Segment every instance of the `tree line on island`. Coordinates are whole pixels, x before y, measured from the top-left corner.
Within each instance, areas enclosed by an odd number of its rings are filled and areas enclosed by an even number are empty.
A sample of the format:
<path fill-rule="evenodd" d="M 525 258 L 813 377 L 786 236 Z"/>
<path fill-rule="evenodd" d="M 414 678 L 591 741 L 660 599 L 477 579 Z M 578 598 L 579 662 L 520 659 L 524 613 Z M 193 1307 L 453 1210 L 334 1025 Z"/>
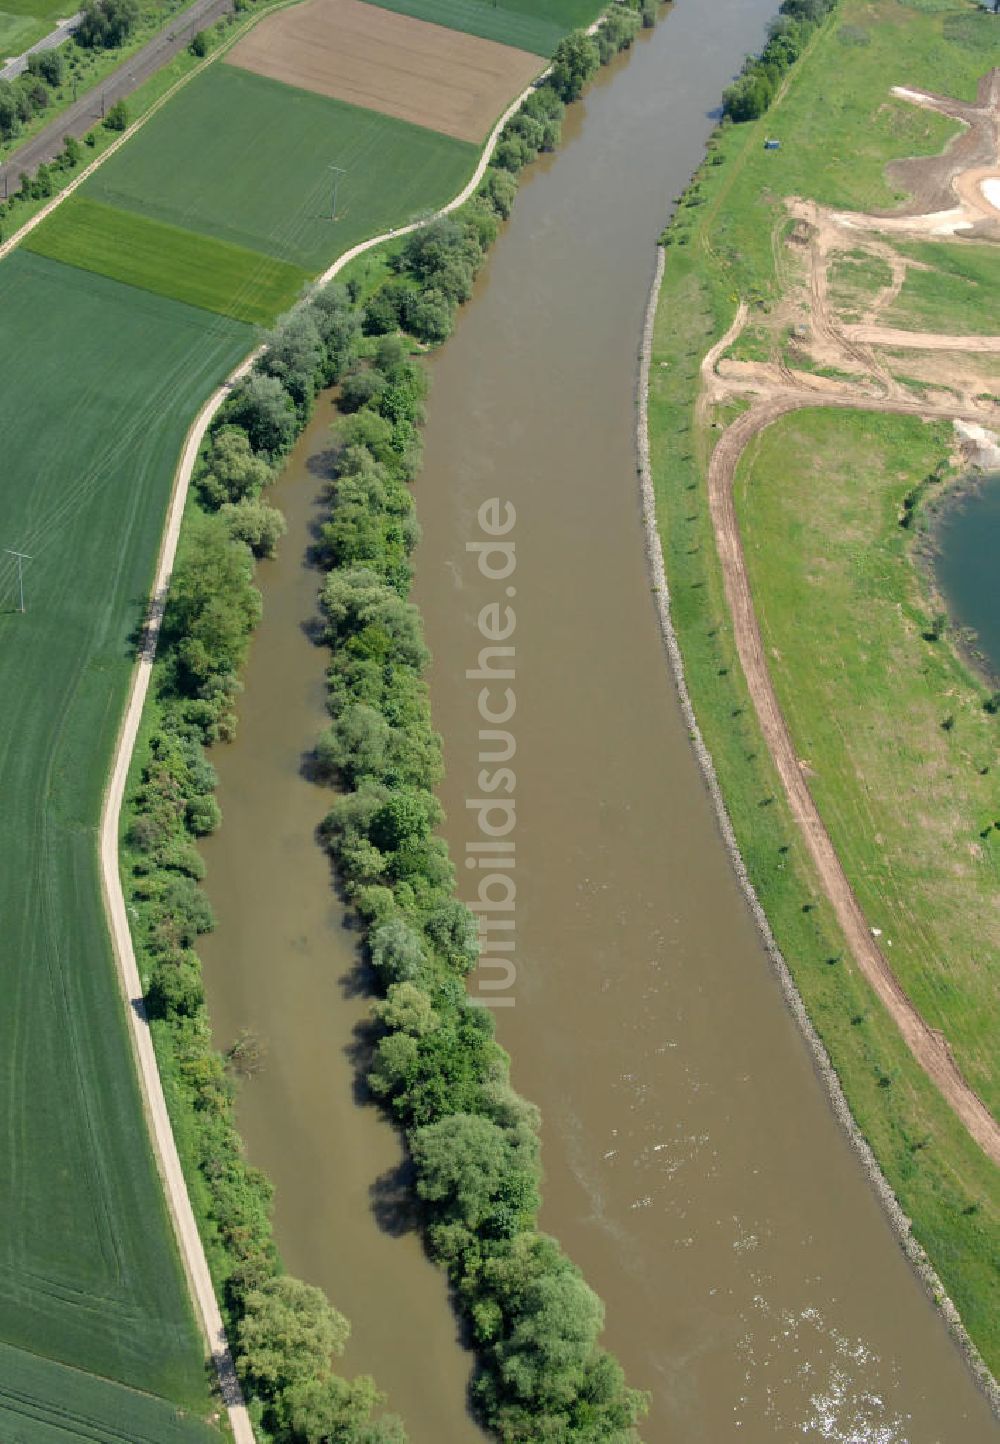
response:
<path fill-rule="evenodd" d="M 626 1385 L 620 1365 L 600 1345 L 604 1306 L 554 1239 L 538 1230 L 540 1170 L 537 1110 L 516 1093 L 488 1011 L 469 1002 L 464 981 L 478 955 L 476 920 L 455 897 L 455 870 L 438 836 L 441 745 L 431 723 L 421 618 L 409 599 L 411 554 L 419 534 L 410 487 L 420 468 L 425 372 L 412 356 L 414 344 L 443 341 L 512 205 L 520 169 L 558 143 L 563 110 L 601 63 L 628 46 L 653 6 L 616 6 L 599 36 L 571 35 L 556 52 L 553 71 L 508 125 L 477 195 L 460 210 L 408 236 L 372 295 L 355 283 L 315 290 L 265 337 L 266 348 L 217 413 L 198 459 L 164 618 L 148 719 L 128 808 L 122 863 L 149 1010 L 188 1180 L 258 1436 L 282 1444 L 400 1444 L 406 1437 L 370 1378 L 344 1379 L 334 1371 L 349 1325 L 318 1290 L 284 1273 L 272 1234 L 270 1184 L 244 1157 L 234 1118 L 234 1068 L 213 1047 L 196 945 L 213 924 L 196 840 L 217 827 L 216 777 L 203 749 L 234 734 L 239 675 L 262 602 L 253 584 L 254 558 L 271 553 L 285 525 L 265 493 L 325 388 L 340 384 L 334 467 L 318 551 L 326 575 L 319 601 L 328 665 L 329 726 L 315 744 L 316 770 L 337 792 L 321 831 L 345 896 L 363 924 L 364 949 L 379 995 L 371 1010 L 376 1035 L 367 1072 L 370 1091 L 403 1130 L 413 1164 L 428 1250 L 446 1271 L 477 1355 L 471 1402 L 480 1420 L 503 1441 L 634 1441 L 647 1399 Z"/>

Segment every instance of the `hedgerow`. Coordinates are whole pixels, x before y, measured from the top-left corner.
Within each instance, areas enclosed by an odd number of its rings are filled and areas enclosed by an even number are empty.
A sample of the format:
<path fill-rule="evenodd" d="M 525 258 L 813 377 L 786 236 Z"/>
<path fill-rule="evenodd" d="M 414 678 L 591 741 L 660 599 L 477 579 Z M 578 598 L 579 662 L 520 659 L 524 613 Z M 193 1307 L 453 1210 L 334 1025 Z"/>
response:
<path fill-rule="evenodd" d="M 731 121 L 742 122 L 759 118 L 766 112 L 778 90 L 782 78 L 800 56 L 813 32 L 836 5 L 837 0 L 782 0 L 778 16 L 769 26 L 768 41 L 760 55 L 748 57 L 739 78 L 723 93 L 723 115 Z"/>
<path fill-rule="evenodd" d="M 339 791 L 321 831 L 344 891 L 364 926 L 364 946 L 383 995 L 372 1007 L 379 1034 L 368 1069 L 369 1088 L 404 1131 L 414 1164 L 429 1250 L 448 1273 L 478 1354 L 474 1399 L 481 1418 L 505 1441 L 630 1441 L 647 1403 L 599 1344 L 604 1307 L 556 1242 L 537 1230 L 540 1176 L 537 1110 L 514 1091 L 490 1013 L 468 1001 L 464 981 L 478 956 L 477 921 L 454 897 L 454 868 L 435 829 L 441 816 L 434 790 L 441 777 L 441 745 L 431 723 L 421 618 L 408 597 L 417 527 L 410 487 L 420 468 L 425 376 L 403 334 L 428 344 L 445 338 L 512 203 L 519 169 L 558 140 L 564 106 L 555 86 L 575 64 L 590 68 L 628 45 L 650 6 L 637 3 L 614 15 L 603 43 L 569 37 L 551 83 L 540 85 L 508 126 L 476 197 L 455 213 L 410 235 L 385 286 L 361 309 L 341 285 L 316 291 L 268 335 L 266 349 L 217 414 L 199 458 L 163 622 L 148 736 L 129 806 L 123 861 L 136 946 L 194 1201 L 259 1432 L 287 1444 L 397 1444 L 405 1438 L 399 1420 L 372 1418 L 381 1400 L 371 1379 L 346 1381 L 331 1371 L 348 1326 L 317 1290 L 285 1275 L 272 1237 L 270 1184 L 246 1162 L 235 1126 L 231 1069 L 213 1047 L 195 944 L 214 925 L 195 841 L 219 825 L 214 774 L 203 748 L 234 735 L 240 672 L 261 602 L 252 582 L 254 557 L 272 548 L 284 525 L 264 493 L 326 386 L 341 383 L 335 469 L 318 551 L 327 573 L 320 598 L 331 723 L 315 745 L 317 773 Z"/>

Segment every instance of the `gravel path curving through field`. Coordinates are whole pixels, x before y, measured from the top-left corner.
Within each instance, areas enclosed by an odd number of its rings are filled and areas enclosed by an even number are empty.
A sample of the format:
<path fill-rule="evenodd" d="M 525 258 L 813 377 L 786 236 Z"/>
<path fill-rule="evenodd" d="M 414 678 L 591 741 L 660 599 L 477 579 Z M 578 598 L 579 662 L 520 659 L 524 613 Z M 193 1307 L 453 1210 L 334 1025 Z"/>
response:
<path fill-rule="evenodd" d="M 212 419 L 234 386 L 251 368 L 260 353 L 260 347 L 250 354 L 206 401 L 188 433 L 176 473 L 155 574 L 142 647 L 133 676 L 126 711 L 116 747 L 100 825 L 100 859 L 104 897 L 114 951 L 127 1006 L 129 1023 L 154 1150 L 199 1321 L 209 1345 L 236 1444 L 255 1444 L 251 1421 L 243 1398 L 179 1158 L 159 1074 L 122 889 L 118 852 L 121 810 L 126 783 L 150 681 L 190 482 L 199 450 Z M 317 285 L 326 285 L 359 255 L 455 211 L 472 197 L 482 180 L 504 128 L 548 70 L 512 101 L 495 125 L 472 177 L 458 195 L 435 215 L 369 239 L 347 250 L 318 278 Z M 30 228 L 31 222 L 0 251 L 0 257 Z"/>

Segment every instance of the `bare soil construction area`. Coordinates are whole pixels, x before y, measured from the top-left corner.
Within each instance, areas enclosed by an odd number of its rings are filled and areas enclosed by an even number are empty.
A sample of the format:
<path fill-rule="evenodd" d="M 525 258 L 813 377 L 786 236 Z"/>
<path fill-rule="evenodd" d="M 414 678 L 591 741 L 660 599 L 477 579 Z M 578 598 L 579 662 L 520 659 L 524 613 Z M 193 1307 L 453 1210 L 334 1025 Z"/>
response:
<path fill-rule="evenodd" d="M 372 109 L 465 141 L 482 143 L 512 96 L 521 92 L 542 69 L 545 61 L 537 55 L 409 17 L 356 0 L 310 0 L 264 19 L 229 53 L 227 63 L 367 109 Z"/>

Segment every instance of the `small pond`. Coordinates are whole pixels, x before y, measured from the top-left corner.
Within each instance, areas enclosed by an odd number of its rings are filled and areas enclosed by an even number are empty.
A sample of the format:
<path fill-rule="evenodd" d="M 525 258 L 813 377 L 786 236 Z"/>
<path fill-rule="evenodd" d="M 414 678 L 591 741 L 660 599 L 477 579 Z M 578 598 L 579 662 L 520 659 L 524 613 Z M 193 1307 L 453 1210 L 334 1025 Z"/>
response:
<path fill-rule="evenodd" d="M 974 634 L 973 648 L 981 657 L 986 670 L 995 678 L 1000 678 L 1000 471 L 977 483 L 942 510 L 937 529 L 938 554 L 935 561 L 937 580 L 954 621 Z"/>

